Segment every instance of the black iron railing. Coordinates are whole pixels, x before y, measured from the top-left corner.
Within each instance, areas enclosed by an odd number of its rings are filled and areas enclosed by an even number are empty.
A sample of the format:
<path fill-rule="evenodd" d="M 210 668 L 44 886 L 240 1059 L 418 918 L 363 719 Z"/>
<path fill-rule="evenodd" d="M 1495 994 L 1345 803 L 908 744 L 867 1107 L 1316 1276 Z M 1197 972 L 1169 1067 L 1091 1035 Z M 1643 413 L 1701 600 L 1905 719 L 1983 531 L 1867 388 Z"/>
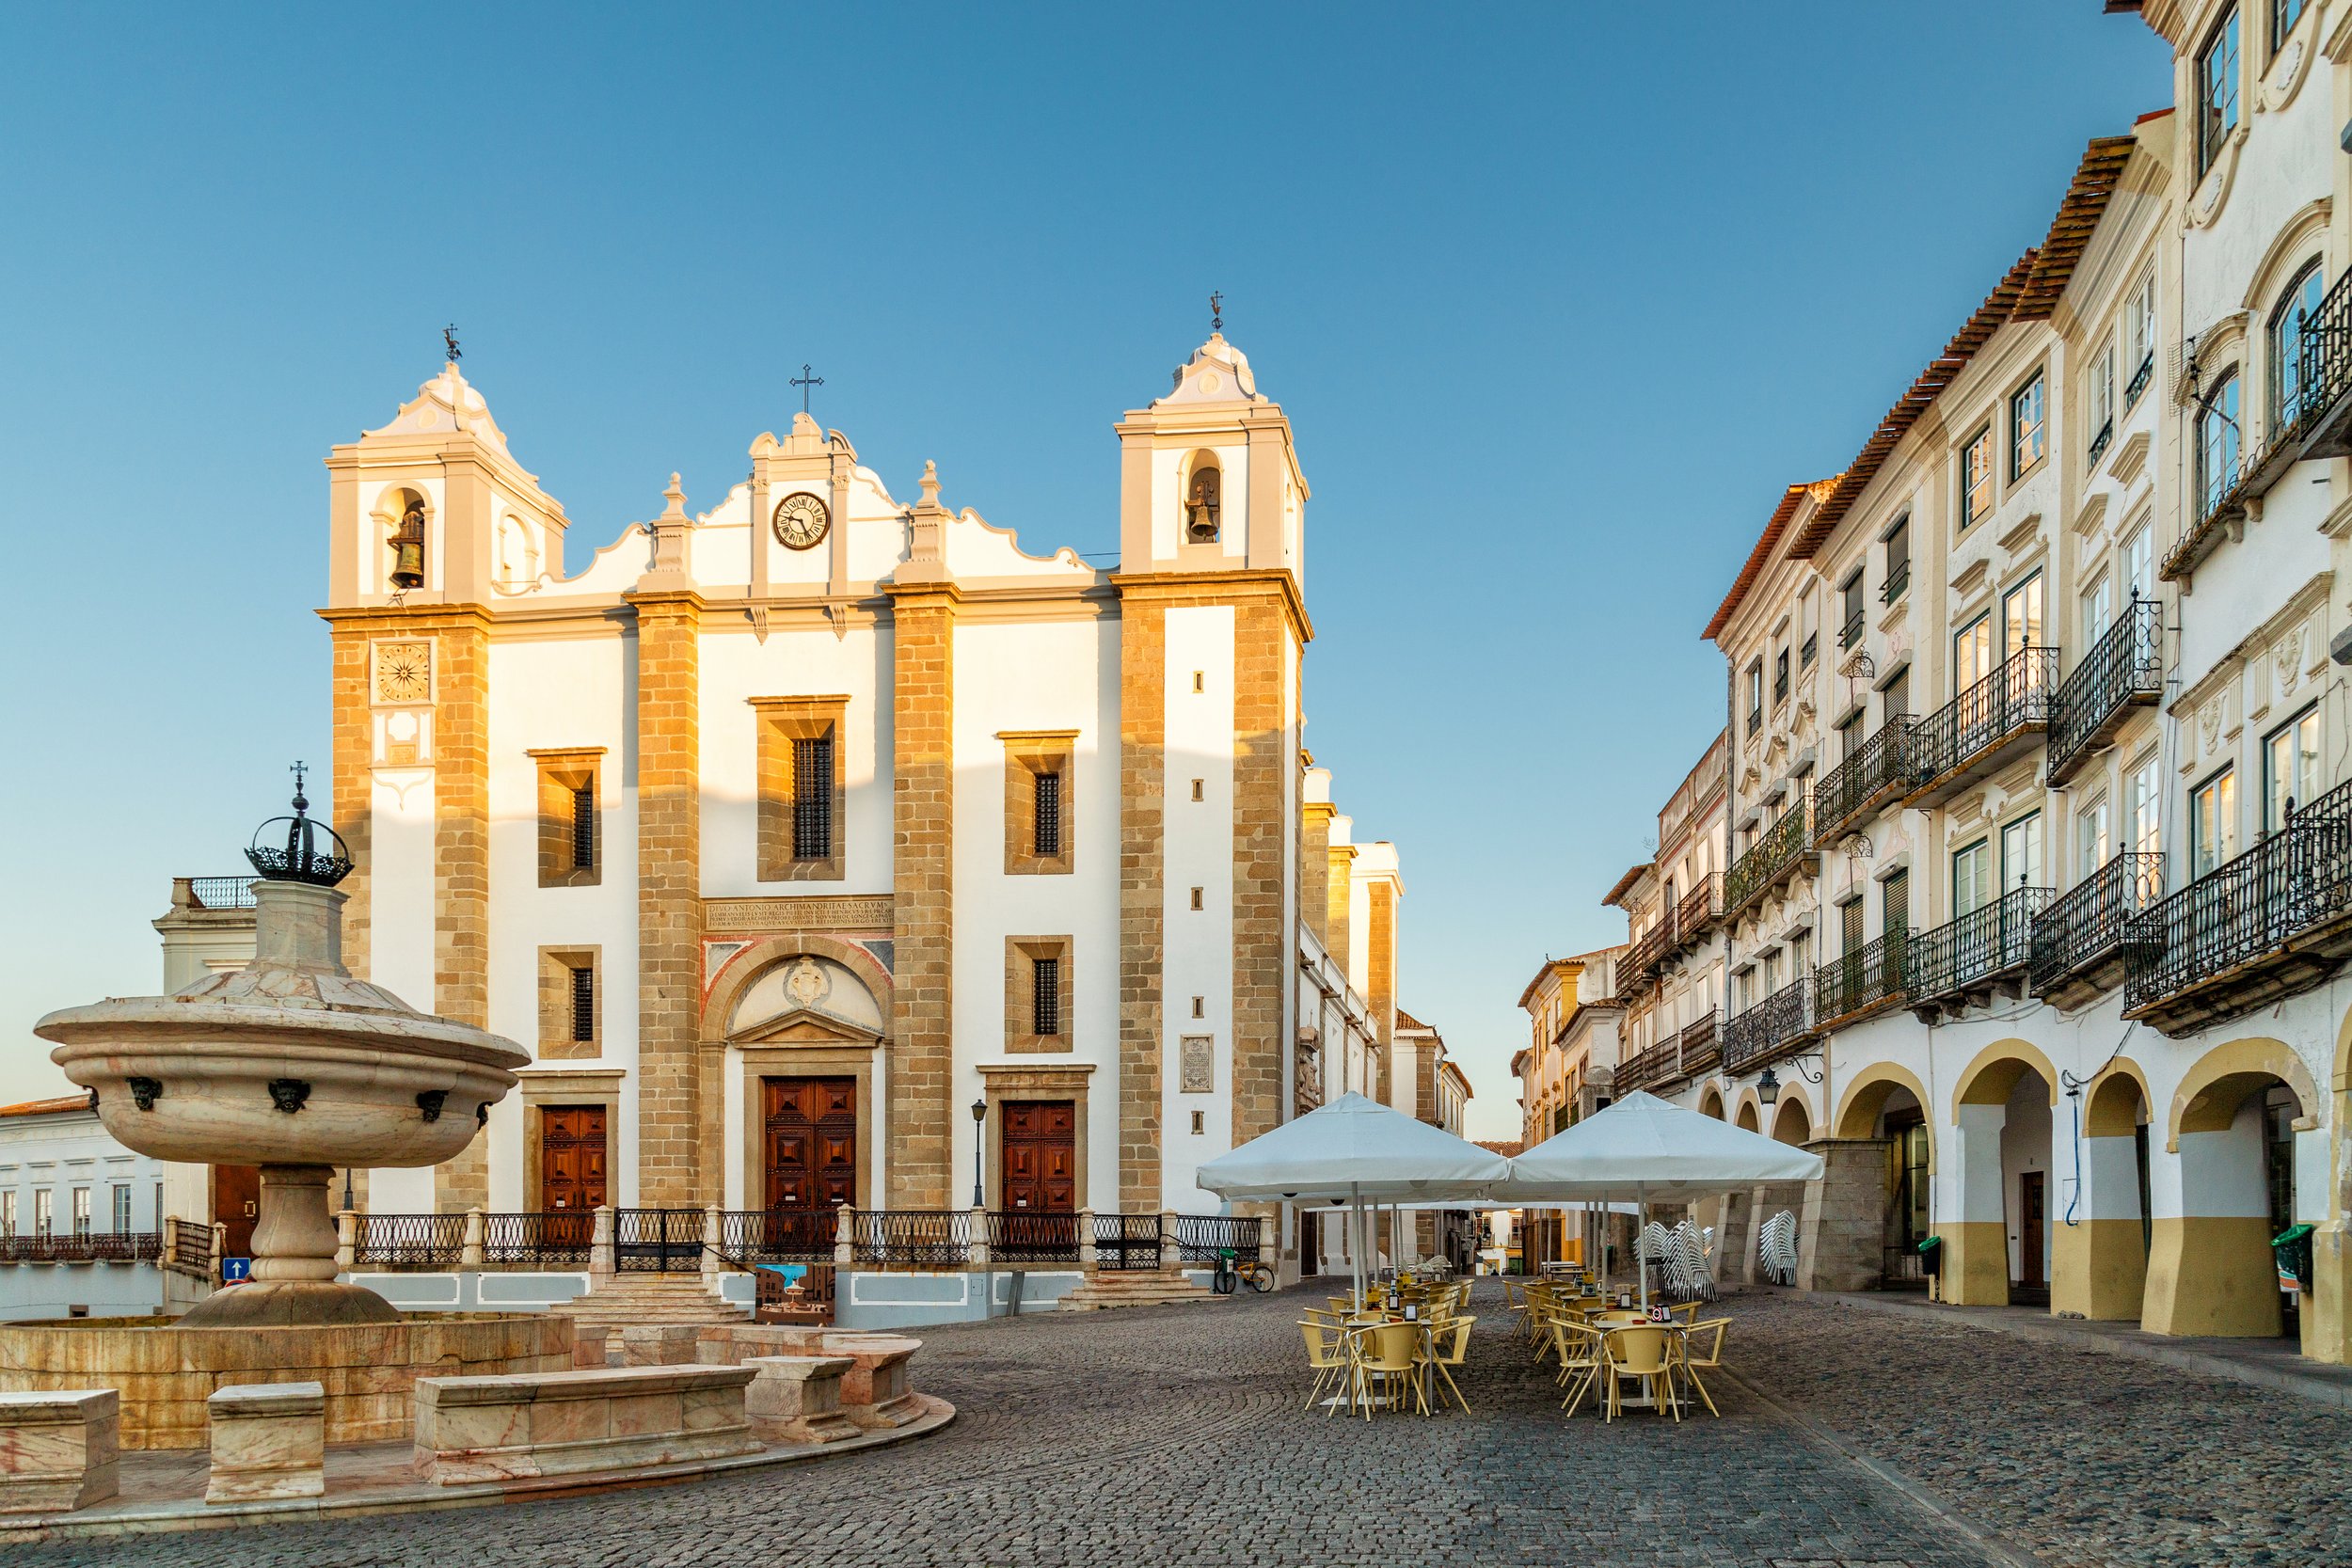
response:
<path fill-rule="evenodd" d="M 1080 1259 L 1079 1216 L 1073 1212 L 1013 1211 L 988 1213 L 988 1243 L 990 1261 L 996 1264 L 1050 1263 L 1076 1263 Z"/>
<path fill-rule="evenodd" d="M 1680 899 L 1672 914 L 1673 942 L 1676 947 L 1687 946 L 1712 926 L 1722 913 L 1721 879 L 1711 871 L 1702 878 Z"/>
<path fill-rule="evenodd" d="M 2153 350 L 2143 358 L 2127 384 L 2124 394 L 2124 406 L 2126 411 L 2134 406 L 2153 377 L 2154 356 Z"/>
<path fill-rule="evenodd" d="M 463 1213 L 388 1214 L 358 1214 L 353 1256 L 354 1267 L 455 1268 L 462 1257 L 466 1218 Z"/>
<path fill-rule="evenodd" d="M 2116 855 L 2091 876 L 2048 904 L 2034 922 L 2028 967 L 2029 985 L 2037 995 L 2051 991 L 2067 976 L 2122 950 L 2129 920 L 2163 897 L 2164 858 L 2161 852 L 2125 852 Z"/>
<path fill-rule="evenodd" d="M 482 1260 L 486 1267 L 584 1267 L 590 1262 L 595 1219 L 592 1210 L 561 1210 L 536 1212 L 485 1212 Z"/>
<path fill-rule="evenodd" d="M 839 1210 L 833 1206 L 722 1212 L 719 1237 L 714 1244 L 723 1259 L 743 1265 L 763 1262 L 830 1262 L 834 1259 Z"/>
<path fill-rule="evenodd" d="M 1717 1009 L 1709 1008 L 1705 1014 L 1683 1028 L 1679 1035 L 1680 1070 L 1686 1074 L 1700 1072 L 1714 1067 L 1721 1058 L 1722 1032 Z"/>
<path fill-rule="evenodd" d="M 1891 564 L 1881 595 L 1883 604 L 1891 606 L 1899 600 L 1907 589 L 1910 578 L 1910 564 L 1907 559 Z"/>
<path fill-rule="evenodd" d="M 1846 617 L 1841 626 L 1838 638 L 1838 646 L 1841 651 L 1850 650 L 1861 641 L 1865 628 L 1865 616 L 1858 604 L 1853 611 Z"/>
<path fill-rule="evenodd" d="M 2062 785 L 2112 733 L 2116 723 L 2130 705 L 2153 704 L 2160 698 L 2164 682 L 2163 609 L 2160 603 L 2134 598 L 2122 617 L 2106 630 L 2058 689 L 2049 716 L 2049 784 Z"/>
<path fill-rule="evenodd" d="M 1915 787 L 1953 777 L 2026 730 L 2048 723 L 2059 657 L 2057 647 L 2027 646 L 2020 649 L 1934 713 L 1916 721 L 1911 767 Z"/>
<path fill-rule="evenodd" d="M 1851 954 L 1842 955 L 1817 967 L 1814 977 L 1814 1018 L 1820 1027 L 1828 1027 L 1845 1018 L 1907 996 L 1909 933 L 1900 927 Z"/>
<path fill-rule="evenodd" d="M 154 1261 L 162 1256 L 162 1237 L 160 1232 L 108 1232 L 85 1235 L 16 1235 L 0 1237 L 0 1263 L 19 1262 L 71 1263 Z"/>
<path fill-rule="evenodd" d="M 249 909 L 255 907 L 254 885 L 260 879 L 249 877 L 205 877 L 189 879 L 190 892 L 198 907 L 210 910 Z"/>
<path fill-rule="evenodd" d="M 2159 1002 L 2280 948 L 2303 932 L 2352 913 L 2352 782 L 2330 790 L 2302 809 L 2291 809 L 2287 825 L 2257 845 L 2128 921 L 2126 1009 Z"/>
<path fill-rule="evenodd" d="M 1879 804 L 1907 790 L 1915 776 L 1913 759 L 1917 750 L 1914 733 L 1920 721 L 1912 715 L 1893 716 L 1851 755 L 1818 782 L 1813 791 L 1813 846 L 1827 847 Z"/>
<path fill-rule="evenodd" d="M 706 1241 L 705 1212 L 699 1209 L 614 1209 L 614 1269 L 620 1272 L 649 1273 L 699 1272 Z"/>
<path fill-rule="evenodd" d="M 1772 885 L 1807 851 L 1810 824 L 1817 809 L 1809 798 L 1802 794 L 1758 837 L 1724 877 L 1723 909 L 1734 912 Z"/>
<path fill-rule="evenodd" d="M 2022 886 L 1942 926 L 1910 936 L 1908 997 L 1915 1002 L 1949 995 L 1974 984 L 2025 968 L 2029 960 L 2033 922 L 2052 898 L 2052 889 Z"/>
<path fill-rule="evenodd" d="M 884 1265 L 961 1265 L 970 1259 L 971 1218 L 970 1210 L 909 1210 L 905 1211 L 862 1211 L 855 1212 L 852 1234 L 853 1256 L 861 1262 Z"/>
<path fill-rule="evenodd" d="M 211 1226 L 174 1218 L 166 1221 L 166 1232 L 170 1242 L 171 1270 L 205 1279 L 215 1277 L 214 1235 Z"/>
<path fill-rule="evenodd" d="M 1809 1032 L 1808 980 L 1801 977 L 1755 1006 L 1730 1019 L 1723 1030 L 1721 1054 L 1723 1070 L 1736 1075 L 1767 1059 Z"/>
<path fill-rule="evenodd" d="M 1628 1057 L 1616 1069 L 1613 1081 L 1615 1091 L 1620 1094 L 1649 1088 L 1680 1077 L 1678 1036 L 1670 1037 Z"/>
<path fill-rule="evenodd" d="M 1645 982 L 1655 977 L 1672 943 L 1671 917 L 1662 919 L 1632 942 L 1623 973 L 1637 981 Z M 1620 985 L 1621 994 L 1629 988 Z"/>
<path fill-rule="evenodd" d="M 1097 1214 L 1093 1216 L 1094 1240 L 1099 1269 L 1118 1271 L 1156 1269 L 1159 1265 L 1162 1217 L 1158 1214 Z"/>
<path fill-rule="evenodd" d="M 1263 1221 L 1258 1217 L 1180 1214 L 1174 1216 L 1173 1237 L 1185 1262 L 1214 1262 L 1221 1252 L 1231 1251 L 1241 1261 L 1262 1257 Z"/>
<path fill-rule="evenodd" d="M 2114 431 L 2114 420 L 2110 417 L 2099 429 L 2092 438 L 2088 451 L 2087 460 L 2090 465 L 2095 466 L 2110 444 Z"/>

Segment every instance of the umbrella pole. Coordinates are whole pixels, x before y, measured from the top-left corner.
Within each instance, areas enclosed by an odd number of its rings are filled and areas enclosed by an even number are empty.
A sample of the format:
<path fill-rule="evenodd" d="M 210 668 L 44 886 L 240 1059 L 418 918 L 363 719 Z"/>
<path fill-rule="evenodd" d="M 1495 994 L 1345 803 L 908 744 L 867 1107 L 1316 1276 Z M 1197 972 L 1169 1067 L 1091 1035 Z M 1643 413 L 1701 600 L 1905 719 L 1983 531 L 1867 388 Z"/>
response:
<path fill-rule="evenodd" d="M 1356 1232 L 1355 1244 L 1350 1248 L 1354 1265 L 1352 1272 L 1354 1295 L 1353 1311 L 1360 1310 L 1362 1302 L 1363 1259 L 1363 1218 L 1359 1183 L 1350 1183 L 1351 1225 Z"/>
<path fill-rule="evenodd" d="M 1639 1276 L 1640 1305 L 1645 1315 L 1648 1309 L 1647 1278 L 1646 1259 L 1643 1250 L 1642 1238 L 1646 1231 L 1647 1216 L 1645 1188 L 1637 1184 L 1637 1243 L 1635 1250 L 1635 1260 Z"/>

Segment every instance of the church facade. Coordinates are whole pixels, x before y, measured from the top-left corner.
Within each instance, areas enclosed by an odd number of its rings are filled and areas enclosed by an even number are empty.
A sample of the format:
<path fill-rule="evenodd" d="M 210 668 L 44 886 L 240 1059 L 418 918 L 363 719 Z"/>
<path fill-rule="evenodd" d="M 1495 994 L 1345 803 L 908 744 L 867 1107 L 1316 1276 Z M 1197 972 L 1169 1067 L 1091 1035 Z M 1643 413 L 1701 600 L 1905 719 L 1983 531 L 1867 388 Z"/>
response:
<path fill-rule="evenodd" d="M 1188 357 L 1167 394 L 1120 419 L 1120 564 L 1026 550 L 1011 531 L 946 505 L 930 467 L 910 502 L 806 413 L 750 444 L 747 474 L 709 511 L 690 515 L 674 475 L 665 510 L 564 575 L 564 509 L 516 459 L 482 396 L 451 363 L 388 423 L 330 453 L 334 817 L 357 857 L 344 925 L 351 967 L 419 1006 L 514 1037 L 538 1058 L 462 1161 L 430 1171 L 367 1173 L 370 1211 L 858 1207 L 1215 1212 L 1197 1165 L 1331 1094 L 1383 1082 L 1394 1010 L 1394 850 L 1359 854 L 1302 747 L 1306 484 L 1287 418 L 1220 333 Z"/>

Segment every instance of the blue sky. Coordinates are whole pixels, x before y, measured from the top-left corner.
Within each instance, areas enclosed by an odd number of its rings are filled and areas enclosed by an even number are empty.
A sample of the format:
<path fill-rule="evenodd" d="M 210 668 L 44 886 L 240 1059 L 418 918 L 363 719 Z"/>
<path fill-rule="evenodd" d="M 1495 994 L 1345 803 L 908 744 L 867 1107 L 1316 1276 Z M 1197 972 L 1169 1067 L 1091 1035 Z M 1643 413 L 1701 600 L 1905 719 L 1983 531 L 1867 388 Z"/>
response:
<path fill-rule="evenodd" d="M 0 491 L 8 568 L 1 806 L 12 893 L 0 906 L 0 1098 L 60 1085 L 28 1025 L 48 1007 L 155 988 L 169 876 L 234 872 L 252 825 L 283 806 L 288 761 L 326 757 L 325 453 L 414 394 L 451 320 L 517 455 L 568 508 L 573 568 L 628 521 L 652 515 L 674 467 L 699 508 L 742 473 L 751 436 L 787 422 L 803 360 L 826 377 L 817 407 L 901 494 L 935 458 L 947 501 L 1017 527 L 1026 547 L 1116 548 L 1116 416 L 1161 392 L 1223 290 L 1228 331 L 1292 417 L 1311 485 L 1309 741 L 1362 836 L 1396 839 L 1406 874 L 1403 998 L 1468 1064 L 1480 1132 L 1515 1134 L 1516 997 L 1541 958 L 1623 937 L 1597 897 L 1651 847 L 1656 809 L 1722 722 L 1722 661 L 1697 635 L 1783 484 L 1838 469 L 1905 384 L 2047 222 L 2084 143 L 2169 100 L 2168 55 L 2145 25 L 2084 0 L 1812 0 L 1667 7 L 770 8 L 0 9 Z"/>

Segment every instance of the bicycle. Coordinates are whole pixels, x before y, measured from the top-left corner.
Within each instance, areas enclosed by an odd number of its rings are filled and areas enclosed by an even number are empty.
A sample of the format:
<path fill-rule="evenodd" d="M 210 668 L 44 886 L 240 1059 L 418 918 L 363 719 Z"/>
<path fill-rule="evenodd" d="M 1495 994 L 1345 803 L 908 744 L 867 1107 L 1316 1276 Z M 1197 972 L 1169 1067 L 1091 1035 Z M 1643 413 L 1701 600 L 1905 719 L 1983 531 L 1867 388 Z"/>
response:
<path fill-rule="evenodd" d="M 1234 1294 L 1239 1284 L 1246 1282 L 1257 1293 L 1266 1293 L 1274 1288 L 1275 1278 L 1272 1269 L 1263 1261 L 1253 1259 L 1246 1262 L 1237 1261 L 1235 1253 L 1230 1249 L 1219 1249 L 1211 1283 L 1214 1292 L 1222 1295 Z"/>

